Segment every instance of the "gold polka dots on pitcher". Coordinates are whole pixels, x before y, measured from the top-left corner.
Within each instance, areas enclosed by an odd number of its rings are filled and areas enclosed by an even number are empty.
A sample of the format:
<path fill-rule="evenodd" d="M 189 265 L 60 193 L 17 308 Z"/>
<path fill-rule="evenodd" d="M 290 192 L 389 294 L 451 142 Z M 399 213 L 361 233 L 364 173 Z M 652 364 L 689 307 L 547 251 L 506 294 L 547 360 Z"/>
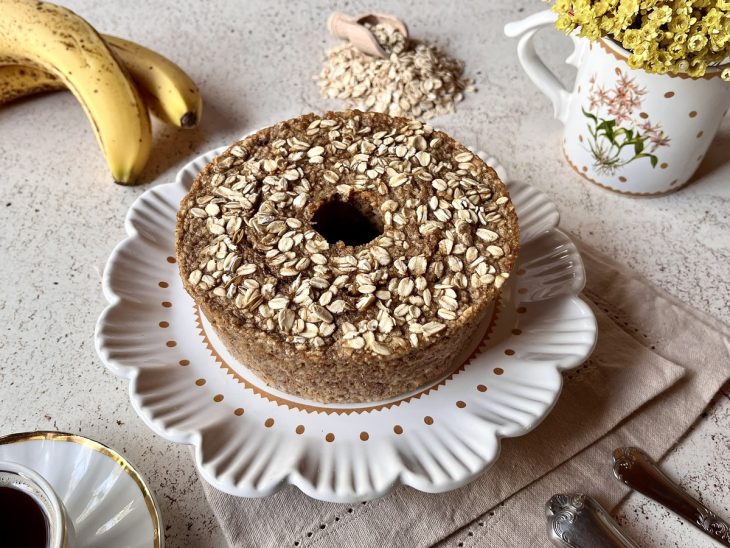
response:
<path fill-rule="evenodd" d="M 704 131 L 701 131 L 697 133 L 696 138 L 698 139 L 702 138 L 703 134 L 704 136 Z"/>
<path fill-rule="evenodd" d="M 164 329 L 169 327 L 170 323 L 166 321 L 162 321 L 158 323 L 159 327 Z"/>
<path fill-rule="evenodd" d="M 495 375 L 502 375 L 504 372 L 505 371 L 501 368 L 497 367 L 496 369 L 495 367 L 493 371 Z"/>
<path fill-rule="evenodd" d="M 641 112 L 639 116 L 643 119 L 647 119 L 649 118 L 649 114 L 645 112 Z"/>
<path fill-rule="evenodd" d="M 516 352 L 512 349 L 505 349 L 504 354 L 508 356 L 513 356 L 515 353 Z"/>
<path fill-rule="evenodd" d="M 335 436 L 333 433 L 329 433 L 325 436 L 325 440 L 329 443 L 330 443 L 334 442 L 335 438 Z"/>
<path fill-rule="evenodd" d="M 164 289 L 169 287 L 169 285 L 168 283 L 164 281 L 160 281 L 158 284 L 159 287 Z"/>
<path fill-rule="evenodd" d="M 428 416 L 424 417 L 424 422 L 425 424 L 430 426 L 431 425 L 434 423 L 434 419 L 432 417 Z"/>
<path fill-rule="evenodd" d="M 673 97 L 675 96 L 675 92 L 673 91 L 669 91 L 664 94 L 664 97 L 668 99 Z"/>
<path fill-rule="evenodd" d="M 233 412 L 235 416 L 241 416 L 244 414 L 245 410 L 242 408 L 237 408 Z"/>
<path fill-rule="evenodd" d="M 368 441 L 369 439 L 369 434 L 366 432 L 364 431 L 360 433 L 360 437 L 359 435 L 361 441 Z"/>
<path fill-rule="evenodd" d="M 172 348 L 176 346 L 177 344 L 177 342 L 173 340 L 168 340 L 166 343 L 166 345 L 168 348 Z"/>
<path fill-rule="evenodd" d="M 460 400 L 455 403 L 456 407 L 462 409 L 466 407 L 466 403 L 463 401 Z"/>
<path fill-rule="evenodd" d="M 664 162 L 665 163 L 660 164 L 660 168 L 663 169 L 667 169 L 668 167 L 668 163 Z"/>
<path fill-rule="evenodd" d="M 627 178 L 623 176 L 621 176 L 620 175 L 619 180 L 621 183 L 625 183 L 627 182 Z"/>
<path fill-rule="evenodd" d="M 176 262 L 176 258 L 171 256 L 168 256 L 166 259 L 168 263 L 173 264 L 177 263 Z"/>
<path fill-rule="evenodd" d="M 393 429 L 394 433 L 397 435 L 402 435 L 404 430 L 403 430 L 402 426 L 398 425 L 395 425 Z"/>
<path fill-rule="evenodd" d="M 265 422 L 264 423 L 265 427 L 269 428 L 273 427 L 274 423 L 274 419 L 272 418 L 267 418 Z"/>
<path fill-rule="evenodd" d="M 300 435 L 304 434 L 305 430 L 305 427 L 302 425 L 298 425 L 295 430 L 296 434 Z"/>
<path fill-rule="evenodd" d="M 165 308 L 170 308 L 172 307 L 172 303 L 168 301 L 163 301 L 162 303 L 161 301 L 161 306 Z"/>
<path fill-rule="evenodd" d="M 205 385 L 206 384 L 206 380 L 204 378 L 200 378 L 196 380 L 195 383 L 198 387 L 201 387 Z"/>
<path fill-rule="evenodd" d="M 186 359 L 183 359 L 179 361 L 178 364 L 179 365 L 184 367 L 189 365 L 190 363 L 190 361 Z"/>
<path fill-rule="evenodd" d="M 223 401 L 224 400 L 224 396 L 222 394 L 218 394 L 214 396 L 213 400 L 214 402 L 219 403 Z"/>
<path fill-rule="evenodd" d="M 512 329 L 511 333 L 517 336 L 522 334 L 522 330 L 515 328 L 516 329 Z"/>
<path fill-rule="evenodd" d="M 691 118 L 695 118 L 697 115 L 698 114 L 697 111 L 692 111 L 689 113 L 689 117 Z"/>
<path fill-rule="evenodd" d="M 482 393 L 487 391 L 488 389 L 488 387 L 487 386 L 483 384 L 479 384 L 478 386 L 477 384 L 477 390 Z"/>

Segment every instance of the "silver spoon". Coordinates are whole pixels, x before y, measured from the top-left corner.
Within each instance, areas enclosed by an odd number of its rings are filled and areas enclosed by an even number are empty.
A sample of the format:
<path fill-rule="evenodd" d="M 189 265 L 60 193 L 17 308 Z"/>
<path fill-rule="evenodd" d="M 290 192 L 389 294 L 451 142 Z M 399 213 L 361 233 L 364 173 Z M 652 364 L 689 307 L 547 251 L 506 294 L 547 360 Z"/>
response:
<path fill-rule="evenodd" d="M 621 447 L 613 451 L 613 473 L 617 479 L 633 489 L 654 500 L 680 516 L 711 537 L 722 544 L 730 547 L 730 525 L 719 517 L 708 508 L 687 493 L 669 478 L 643 450 L 635 447 Z"/>

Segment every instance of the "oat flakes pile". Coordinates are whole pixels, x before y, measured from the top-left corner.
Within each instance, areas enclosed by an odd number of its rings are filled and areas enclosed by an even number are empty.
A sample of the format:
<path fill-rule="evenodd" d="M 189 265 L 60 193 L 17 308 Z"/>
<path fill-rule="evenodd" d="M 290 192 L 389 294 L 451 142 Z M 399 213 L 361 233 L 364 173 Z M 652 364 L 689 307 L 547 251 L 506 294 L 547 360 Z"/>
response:
<path fill-rule="evenodd" d="M 421 42 L 410 42 L 396 29 L 388 25 L 367 25 L 389 57 L 385 59 L 374 58 L 359 51 L 348 42 L 329 50 L 326 55 L 321 73 L 317 76 L 323 97 L 344 100 L 347 106 L 399 116 L 428 119 L 438 115 L 454 112 L 456 103 L 463 100 L 465 92 L 476 91 L 472 80 L 463 76 L 464 63 L 460 60 L 449 57 L 435 46 Z"/>

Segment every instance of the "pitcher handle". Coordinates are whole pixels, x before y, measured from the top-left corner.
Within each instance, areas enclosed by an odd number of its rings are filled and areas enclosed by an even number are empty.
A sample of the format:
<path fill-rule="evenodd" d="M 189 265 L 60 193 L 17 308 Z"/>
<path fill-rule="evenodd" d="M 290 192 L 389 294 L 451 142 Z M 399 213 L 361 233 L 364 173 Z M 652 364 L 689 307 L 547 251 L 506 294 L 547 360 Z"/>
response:
<path fill-rule="evenodd" d="M 544 10 L 519 21 L 508 23 L 504 28 L 504 32 L 508 37 L 519 38 L 517 49 L 519 61 L 530 79 L 552 102 L 554 111 L 554 117 L 564 124 L 567 119 L 569 106 L 572 93 L 565 88 L 555 75 L 545 64 L 536 52 L 533 39 L 538 30 L 544 27 L 554 25 L 558 16 L 550 10 Z M 586 50 L 587 40 L 580 40 L 576 35 L 571 35 L 574 45 L 574 50 L 566 60 L 568 64 L 578 67 Z"/>

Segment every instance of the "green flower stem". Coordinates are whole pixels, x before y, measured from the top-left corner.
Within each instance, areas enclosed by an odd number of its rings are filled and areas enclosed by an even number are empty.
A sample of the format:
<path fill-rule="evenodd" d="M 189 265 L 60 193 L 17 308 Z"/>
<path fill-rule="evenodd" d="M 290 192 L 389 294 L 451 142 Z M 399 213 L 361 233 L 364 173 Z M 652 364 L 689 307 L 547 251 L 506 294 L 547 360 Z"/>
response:
<path fill-rule="evenodd" d="M 649 136 L 624 127 L 616 127 L 616 119 L 601 119 L 583 109 L 584 116 L 589 119 L 587 126 L 590 137 L 588 144 L 595 161 L 594 165 L 597 171 L 609 174 L 613 174 L 618 169 L 640 158 L 648 157 L 654 168 L 658 160 L 655 155 L 644 152 Z M 621 153 L 627 147 L 633 147 L 635 153 L 629 158 L 621 161 Z"/>

